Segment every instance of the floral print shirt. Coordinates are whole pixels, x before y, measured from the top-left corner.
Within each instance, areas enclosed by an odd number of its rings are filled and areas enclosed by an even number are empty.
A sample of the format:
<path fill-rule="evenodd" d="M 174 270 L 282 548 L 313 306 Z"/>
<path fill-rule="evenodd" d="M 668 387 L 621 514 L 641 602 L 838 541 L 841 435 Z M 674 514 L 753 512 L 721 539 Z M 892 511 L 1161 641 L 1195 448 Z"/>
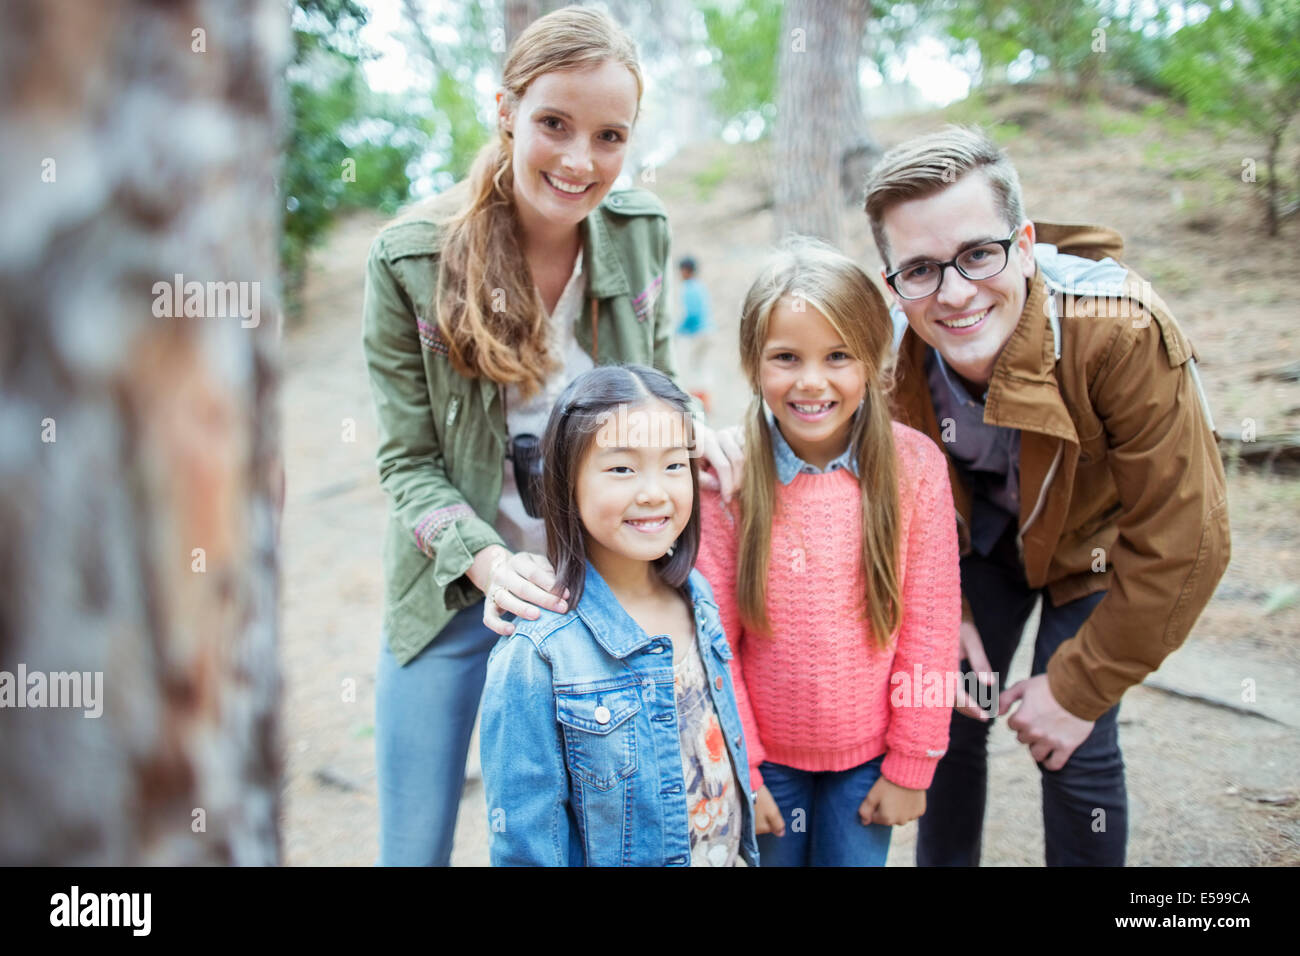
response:
<path fill-rule="evenodd" d="M 745 865 L 739 855 L 743 819 L 737 780 L 721 726 L 712 705 L 697 640 L 692 636 L 690 649 L 674 661 L 674 685 L 678 715 L 684 778 L 686 787 L 692 866 L 730 866 Z"/>

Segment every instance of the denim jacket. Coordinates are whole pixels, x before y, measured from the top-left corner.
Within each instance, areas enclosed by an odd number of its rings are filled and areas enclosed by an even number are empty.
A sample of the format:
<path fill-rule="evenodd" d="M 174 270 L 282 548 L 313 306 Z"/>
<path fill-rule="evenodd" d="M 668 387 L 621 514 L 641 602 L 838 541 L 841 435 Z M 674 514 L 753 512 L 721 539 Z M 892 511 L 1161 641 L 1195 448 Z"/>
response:
<path fill-rule="evenodd" d="M 481 760 L 489 820 L 492 865 L 688 866 L 691 860 L 688 814 L 674 688 L 672 640 L 666 635 L 649 636 L 624 610 L 590 561 L 580 605 L 562 615 L 543 609 L 538 620 L 515 620 L 516 632 L 498 641 L 489 660 L 480 731 Z M 758 864 L 753 798 L 746 784 L 747 753 L 730 674 L 731 653 L 708 581 L 694 569 L 688 580 L 699 647 L 711 696 L 734 768 L 739 768 L 738 794 L 742 799 L 741 855 L 750 866 Z"/>

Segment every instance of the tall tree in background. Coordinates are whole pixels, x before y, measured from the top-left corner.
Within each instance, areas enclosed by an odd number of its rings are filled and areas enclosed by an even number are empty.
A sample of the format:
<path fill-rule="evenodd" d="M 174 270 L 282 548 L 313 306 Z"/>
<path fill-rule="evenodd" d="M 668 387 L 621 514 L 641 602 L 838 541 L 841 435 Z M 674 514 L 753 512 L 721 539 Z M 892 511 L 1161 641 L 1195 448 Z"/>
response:
<path fill-rule="evenodd" d="M 281 263 L 289 312 L 295 313 L 310 251 L 323 240 L 339 213 L 348 208 L 379 208 L 391 214 L 406 200 L 410 185 L 406 168 L 426 145 L 441 116 L 430 117 L 427 103 L 407 104 L 402 96 L 374 94 L 368 87 L 362 64 L 374 54 L 365 49 L 359 34 L 367 19 L 367 9 L 357 0 L 295 0 L 292 16 L 293 57 L 287 69 L 290 119 L 280 182 L 284 203 Z"/>
<path fill-rule="evenodd" d="M 1300 0 L 1259 0 L 1249 8 L 1242 4 L 1212 10 L 1202 22 L 1182 28 L 1173 39 L 1172 54 L 1162 73 L 1175 90 L 1185 98 L 1194 113 L 1252 132 L 1264 148 L 1266 229 L 1270 237 L 1278 236 L 1283 213 L 1282 146 L 1295 117 L 1300 113 Z M 1256 182 L 1255 161 L 1249 157 L 1243 161 L 1242 182 Z"/>
<path fill-rule="evenodd" d="M 138 0 L 75 4 L 14 0 L 0 12 L 0 339 L 0 701 L 0 864 L 270 864 L 278 861 L 279 767 L 276 712 L 278 425 L 275 403 L 277 200 L 273 190 L 283 108 L 280 75 L 289 54 L 288 12 L 280 0 L 171 5 Z M 72 696 L 74 671 L 80 707 L 53 707 Z"/>
<path fill-rule="evenodd" d="M 838 242 L 845 189 L 861 189 L 863 173 L 875 150 L 867 134 L 860 96 L 859 69 L 863 38 L 870 10 L 869 0 L 791 0 L 785 5 L 779 59 L 777 112 L 774 147 L 776 222 L 778 237 L 796 231 Z"/>

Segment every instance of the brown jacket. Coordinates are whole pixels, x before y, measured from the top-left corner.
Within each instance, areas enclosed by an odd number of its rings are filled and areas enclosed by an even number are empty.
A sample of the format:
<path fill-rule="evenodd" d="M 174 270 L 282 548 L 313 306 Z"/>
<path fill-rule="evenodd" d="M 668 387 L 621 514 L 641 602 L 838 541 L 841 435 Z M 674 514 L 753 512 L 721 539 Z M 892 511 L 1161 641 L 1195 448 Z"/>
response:
<path fill-rule="evenodd" d="M 1118 297 L 1080 297 L 1058 288 L 1049 294 L 1049 281 L 1040 265 L 1035 272 L 1021 319 L 996 363 L 986 398 L 984 422 L 1021 430 L 1019 542 L 1029 585 L 1046 588 L 1055 605 L 1104 589 L 1110 591 L 1075 636 L 1062 644 L 1047 665 L 1051 693 L 1066 710 L 1084 719 L 1096 720 L 1184 641 L 1228 564 L 1230 550 L 1225 478 L 1191 346 L 1162 300 L 1130 269 Z M 896 418 L 943 444 L 924 370 L 925 344 L 909 327 L 900 343 L 894 400 Z M 1092 259 L 1120 258 L 1123 240 L 1116 232 L 1095 227 L 1036 224 L 1038 242 L 1055 244 L 1060 252 Z M 949 464 L 963 550 L 968 549 L 971 499 L 950 459 Z"/>

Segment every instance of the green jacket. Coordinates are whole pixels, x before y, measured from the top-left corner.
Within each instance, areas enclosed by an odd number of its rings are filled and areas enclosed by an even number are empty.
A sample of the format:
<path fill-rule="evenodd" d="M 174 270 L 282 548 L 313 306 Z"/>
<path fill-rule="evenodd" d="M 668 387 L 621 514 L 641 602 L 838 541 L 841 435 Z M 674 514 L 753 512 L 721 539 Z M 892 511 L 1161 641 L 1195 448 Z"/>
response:
<path fill-rule="evenodd" d="M 453 369 L 430 310 L 438 275 L 438 233 L 433 221 L 408 218 L 385 227 L 372 244 L 367 265 L 363 341 L 379 428 L 377 462 L 381 484 L 391 501 L 384 547 L 385 594 L 384 631 L 398 664 L 406 664 L 436 637 L 454 614 L 482 597 L 466 575 L 476 551 L 503 542 L 494 527 L 501 492 L 507 433 L 499 385 L 485 378 L 467 379 Z M 664 285 L 669 263 L 669 234 L 664 207 L 651 192 L 634 189 L 612 193 L 582 224 L 588 299 L 574 330 L 579 344 L 592 353 L 591 308 L 597 308 L 595 364 L 649 364 L 676 379 Z"/>

